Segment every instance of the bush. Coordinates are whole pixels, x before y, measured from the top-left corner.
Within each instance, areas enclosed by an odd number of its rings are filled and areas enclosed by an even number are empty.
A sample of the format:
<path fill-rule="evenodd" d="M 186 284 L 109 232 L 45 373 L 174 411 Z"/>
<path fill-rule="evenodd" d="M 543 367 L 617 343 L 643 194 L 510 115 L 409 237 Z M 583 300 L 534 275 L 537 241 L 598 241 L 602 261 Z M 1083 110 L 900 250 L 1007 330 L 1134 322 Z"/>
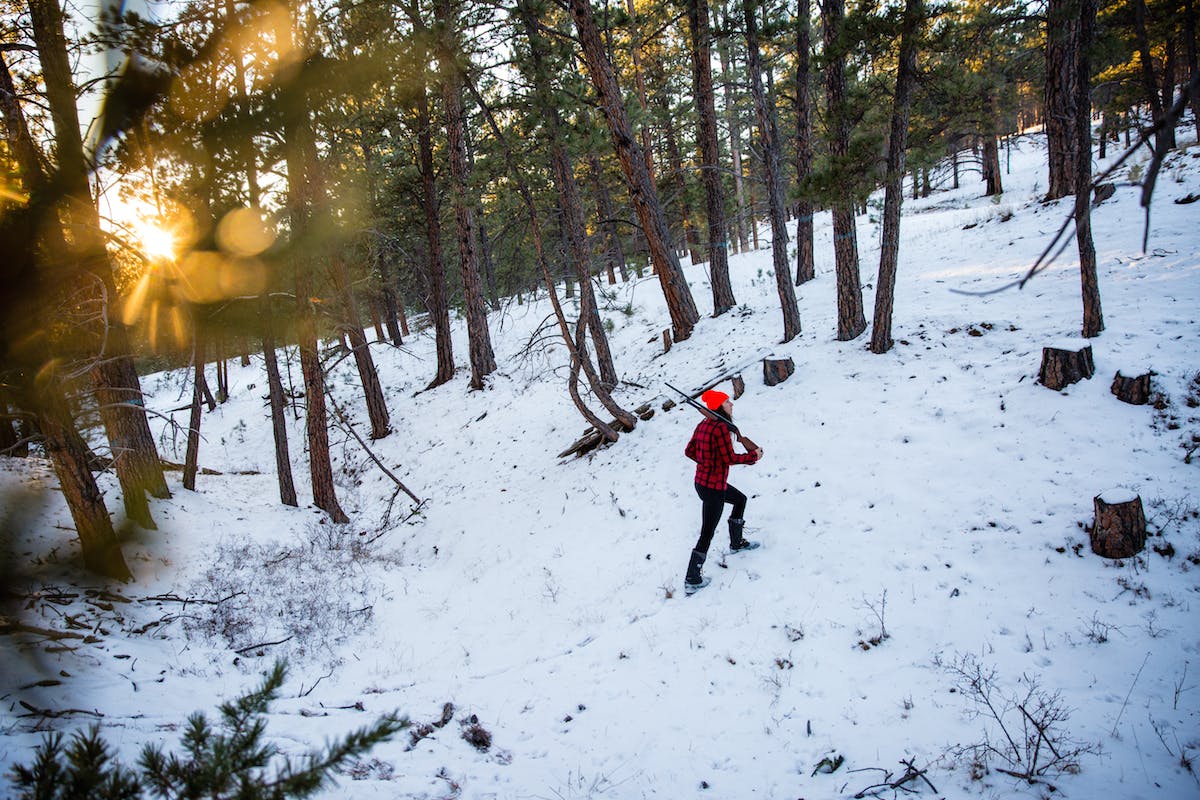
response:
<path fill-rule="evenodd" d="M 298 763 L 280 754 L 277 748 L 263 741 L 266 725 L 263 718 L 284 680 L 286 668 L 278 661 L 259 689 L 220 707 L 223 731 L 216 731 L 201 712 L 189 717 L 182 742 L 183 754 L 165 754 L 159 746 L 147 745 L 143 750 L 136 769 L 127 768 L 113 758 L 108 744 L 101 737 L 99 725 L 75 734 L 64 748 L 62 734 L 50 734 L 37 749 L 32 766 L 16 765 L 11 774 L 21 800 L 135 800 L 158 797 L 174 800 L 257 800 L 311 797 L 332 780 L 331 772 L 354 760 L 409 725 L 408 721 L 388 714 L 371 725 L 330 744 L 323 751 L 310 753 Z"/>

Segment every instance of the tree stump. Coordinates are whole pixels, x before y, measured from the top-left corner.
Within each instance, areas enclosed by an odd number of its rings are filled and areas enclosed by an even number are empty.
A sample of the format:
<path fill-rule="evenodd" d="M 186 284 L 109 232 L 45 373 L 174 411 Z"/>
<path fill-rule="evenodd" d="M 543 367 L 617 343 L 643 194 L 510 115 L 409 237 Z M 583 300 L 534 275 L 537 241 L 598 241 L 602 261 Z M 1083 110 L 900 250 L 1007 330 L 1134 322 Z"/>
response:
<path fill-rule="evenodd" d="M 732 398 L 735 400 L 739 399 L 744 393 L 745 389 L 745 382 L 740 374 L 733 377 L 731 383 L 732 383 L 733 393 Z"/>
<path fill-rule="evenodd" d="M 784 359 L 763 359 L 764 377 L 764 381 L 767 386 L 774 386 L 786 380 L 794 373 L 795 369 L 794 362 L 791 358 Z"/>
<path fill-rule="evenodd" d="M 1114 196 L 1116 188 L 1114 184 L 1108 183 L 1096 185 L 1094 192 L 1093 207 L 1097 206 L 1106 200 Z"/>
<path fill-rule="evenodd" d="M 1049 347 L 1044 347 L 1039 377 L 1039 382 L 1045 386 L 1056 391 L 1085 378 L 1091 379 L 1095 372 L 1091 345 L 1087 345 L 1076 351 Z"/>
<path fill-rule="evenodd" d="M 664 350 L 663 349 L 664 354 L 670 351 L 672 344 L 671 334 L 669 329 L 667 330 L 663 330 L 662 334 L 662 338 Z"/>
<path fill-rule="evenodd" d="M 1092 551 L 1105 558 L 1128 558 L 1140 552 L 1144 547 L 1146 538 L 1146 523 L 1142 503 L 1139 496 L 1126 491 L 1110 491 L 1094 497 L 1095 519 L 1090 534 Z"/>
<path fill-rule="evenodd" d="M 1120 370 L 1116 372 L 1110 391 L 1120 400 L 1126 403 L 1137 405 L 1148 404 L 1150 395 L 1150 378 L 1153 373 L 1149 372 L 1132 378 L 1124 376 Z"/>

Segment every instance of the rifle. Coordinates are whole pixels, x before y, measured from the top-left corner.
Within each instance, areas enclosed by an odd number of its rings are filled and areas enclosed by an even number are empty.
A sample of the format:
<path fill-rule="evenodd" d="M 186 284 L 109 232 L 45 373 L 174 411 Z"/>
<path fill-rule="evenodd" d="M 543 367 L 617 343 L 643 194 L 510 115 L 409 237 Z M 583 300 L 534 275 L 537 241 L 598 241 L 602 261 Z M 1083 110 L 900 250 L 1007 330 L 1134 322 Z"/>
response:
<path fill-rule="evenodd" d="M 733 421 L 718 411 L 713 410 L 698 402 L 691 396 L 669 383 L 665 383 L 666 386 L 681 395 L 689 405 L 693 406 L 705 416 L 722 422 L 726 424 L 742 446 L 748 451 L 752 452 L 760 449 L 758 445 L 750 439 L 742 434 Z"/>

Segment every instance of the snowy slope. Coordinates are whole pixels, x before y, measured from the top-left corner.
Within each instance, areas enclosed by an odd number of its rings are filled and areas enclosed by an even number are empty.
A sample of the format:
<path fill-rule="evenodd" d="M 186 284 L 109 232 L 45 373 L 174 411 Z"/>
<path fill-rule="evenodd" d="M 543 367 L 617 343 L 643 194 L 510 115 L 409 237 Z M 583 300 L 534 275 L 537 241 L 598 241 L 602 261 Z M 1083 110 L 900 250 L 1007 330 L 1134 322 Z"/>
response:
<path fill-rule="evenodd" d="M 1093 215 L 1106 329 L 1092 344 L 1097 376 L 1056 393 L 1035 382 L 1043 346 L 1078 342 L 1081 314 L 1075 246 L 1023 289 L 984 294 L 1019 278 L 1047 244 L 1074 202 L 1039 203 L 1045 156 L 1039 137 L 1016 139 L 1002 199 L 983 198 L 975 181 L 905 205 L 892 352 L 881 356 L 835 338 L 835 294 L 829 214 L 817 217 L 817 280 L 798 288 L 803 334 L 785 345 L 768 249 L 730 257 L 738 309 L 717 319 L 703 318 L 692 337 L 661 354 L 667 315 L 654 277 L 603 289 L 625 408 L 652 401 L 658 413 L 612 446 L 580 459 L 556 459 L 586 428 L 567 397 L 564 349 L 524 353 L 551 310 L 544 296 L 509 302 L 489 319 L 499 367 L 485 392 L 467 392 L 465 325 L 456 324 L 455 351 L 464 368 L 452 384 L 423 392 L 435 365 L 431 337 L 413 335 L 402 350 L 373 346 L 396 431 L 373 448 L 425 502 L 415 517 L 402 494 L 382 525 L 394 486 L 343 433 L 333 432 L 341 501 L 354 522 L 332 527 L 315 509 L 278 506 L 261 360 L 231 369 L 232 400 L 205 417 L 201 463 L 226 474 L 202 476 L 195 494 L 172 483 L 174 498 L 152 504 L 161 530 L 125 547 L 138 581 L 101 597 L 67 585 L 58 566 L 74 557 L 68 518 L 46 464 L 0 459 L 0 485 L 35 524 L 15 552 L 42 561 L 26 622 L 65 630 L 68 614 L 90 629 L 65 652 L 7 648 L 0 692 L 0 767 L 27 761 L 43 730 L 82 727 L 97 717 L 127 759 L 147 741 L 175 742 L 182 718 L 252 686 L 274 656 L 288 655 L 292 671 L 269 728 L 285 752 L 299 753 L 395 708 L 426 724 L 453 702 L 455 720 L 415 743 L 406 734 L 383 746 L 328 793 L 343 798 L 814 798 L 846 796 L 904 774 L 903 758 L 927 773 L 908 786 L 929 797 L 1045 797 L 1054 789 L 1067 797 L 1180 798 L 1200 796 L 1200 779 L 1184 765 L 1200 751 L 1200 627 L 1191 604 L 1200 601 L 1200 482 L 1182 447 L 1200 432 L 1200 232 L 1198 206 L 1172 202 L 1200 191 L 1200 151 L 1175 154 L 1161 175 L 1146 254 L 1136 187 L 1124 184 Z M 761 464 L 735 468 L 731 480 L 751 497 L 747 530 L 764 548 L 726 557 L 722 524 L 705 568 L 714 584 L 686 599 L 681 582 L 700 511 L 682 449 L 698 419 L 688 408 L 662 412 L 666 381 L 689 388 L 740 366 L 748 388 L 735 407 L 739 425 L 767 451 Z M 1005 738 L 962 676 L 978 667 L 1013 738 L 1021 736 L 1021 714 L 1003 698 L 1052 697 L 1068 713 L 1051 744 L 1079 768 L 1031 786 L 996 769 L 1021 770 L 996 757 L 973 767 L 972 746 Z M 1141 557 L 1121 563 L 1098 558 L 1086 545 L 1094 495 L 1114 489 L 1141 495 L 1153 536 Z M 1165 408 L 1125 406 L 1108 391 L 1115 371 L 1153 371 Z M 858 219 L 865 307 L 871 315 L 879 227 L 868 215 Z M 365 432 L 365 412 L 349 360 L 329 380 Z M 145 378 L 156 410 L 180 406 L 181 373 Z M 797 374 L 776 388 L 762 385 L 762 356 L 792 357 Z M 699 307 L 712 307 L 704 266 L 686 267 Z M 484 753 L 459 736 L 471 716 L 493 737 Z M 303 504 L 306 469 L 300 421 L 290 439 Z M 159 420 L 165 457 L 181 461 L 184 441 Z M 19 701 L 40 709 L 89 711 L 43 721 Z M 813 771 L 836 754 L 845 760 L 834 773 Z"/>

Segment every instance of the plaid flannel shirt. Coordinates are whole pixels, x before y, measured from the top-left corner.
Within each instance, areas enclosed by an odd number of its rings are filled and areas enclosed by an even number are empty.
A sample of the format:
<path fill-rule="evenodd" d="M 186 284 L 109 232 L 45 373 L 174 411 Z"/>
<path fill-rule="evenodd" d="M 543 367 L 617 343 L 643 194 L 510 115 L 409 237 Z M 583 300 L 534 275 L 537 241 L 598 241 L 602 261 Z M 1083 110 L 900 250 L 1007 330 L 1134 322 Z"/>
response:
<path fill-rule="evenodd" d="M 754 464 L 757 459 L 753 453 L 736 454 L 733 449 L 730 429 L 726 423 L 710 418 L 705 418 L 697 427 L 685 450 L 685 455 L 697 463 L 695 481 L 698 486 L 715 490 L 724 490 L 727 486 L 729 467 L 734 464 Z"/>

